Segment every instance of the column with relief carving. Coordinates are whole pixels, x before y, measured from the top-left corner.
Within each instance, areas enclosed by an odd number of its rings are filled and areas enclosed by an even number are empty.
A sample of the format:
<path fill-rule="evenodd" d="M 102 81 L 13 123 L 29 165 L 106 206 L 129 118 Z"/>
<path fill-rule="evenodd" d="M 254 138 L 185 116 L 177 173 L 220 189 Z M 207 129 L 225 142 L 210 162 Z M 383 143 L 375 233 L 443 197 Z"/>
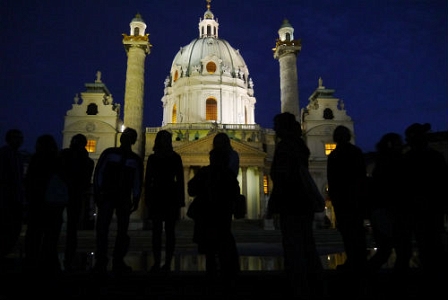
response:
<path fill-rule="evenodd" d="M 127 57 L 127 66 L 125 87 L 124 108 L 124 126 L 134 128 L 138 133 L 138 137 L 137 141 L 133 146 L 133 150 L 141 156 L 144 156 L 144 141 L 145 133 L 143 129 L 144 91 L 144 82 L 145 60 L 147 54 L 149 54 L 152 46 L 149 41 L 149 34 L 145 34 L 146 24 L 139 13 L 132 20 L 130 24 L 130 35 L 123 34 L 123 42 Z"/>
<path fill-rule="evenodd" d="M 279 37 L 276 42 L 276 46 L 273 50 L 275 59 L 279 60 L 280 70 L 280 81 L 281 103 L 281 112 L 289 112 L 295 115 L 297 121 L 300 121 L 299 95 L 298 88 L 297 60 L 297 56 L 301 49 L 301 40 L 294 40 L 294 29 L 286 18 L 278 31 Z"/>

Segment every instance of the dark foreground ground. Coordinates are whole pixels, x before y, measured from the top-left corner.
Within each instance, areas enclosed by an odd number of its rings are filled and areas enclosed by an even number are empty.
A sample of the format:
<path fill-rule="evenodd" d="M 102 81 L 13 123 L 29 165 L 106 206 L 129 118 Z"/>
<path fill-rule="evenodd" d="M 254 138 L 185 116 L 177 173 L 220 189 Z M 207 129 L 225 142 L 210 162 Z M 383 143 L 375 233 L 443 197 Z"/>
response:
<path fill-rule="evenodd" d="M 23 234 L 17 250 L 4 264 L 0 279 L 0 300 L 33 299 L 74 299 L 119 300 L 148 299 L 165 300 L 180 299 L 184 300 L 227 299 L 243 300 L 278 299 L 291 299 L 286 278 L 282 270 L 246 270 L 242 271 L 233 287 L 207 277 L 205 271 L 176 269 L 167 273 L 150 273 L 147 268 L 135 268 L 132 272 L 118 276 L 111 271 L 101 277 L 94 275 L 89 269 L 71 272 L 63 271 L 55 276 L 48 276 L 44 269 L 33 275 L 24 273 L 22 269 L 23 250 L 20 246 L 23 241 Z M 330 266 L 326 266 L 323 276 L 324 286 L 321 290 L 324 295 L 323 299 L 446 299 L 447 293 L 443 291 L 448 287 L 448 281 L 434 284 L 432 288 L 428 287 L 431 282 L 426 275 L 421 275 L 418 268 L 412 268 L 412 273 L 406 277 L 394 275 L 390 267 L 383 268 L 379 273 L 353 277 L 336 270 Z M 256 222 L 236 222 L 234 231 L 240 254 L 247 256 L 281 256 L 281 238 L 278 231 L 264 230 Z M 315 234 L 317 246 L 321 255 L 341 252 L 342 246 L 340 237 L 336 230 L 316 230 Z M 195 245 L 191 243 L 191 224 L 186 221 L 178 225 L 177 240 L 177 251 L 181 254 L 190 254 L 195 251 Z M 138 230 L 130 230 L 131 240 L 131 251 L 140 251 L 150 249 L 151 231 Z M 94 232 L 89 230 L 79 232 L 79 251 L 85 253 L 94 252 Z M 61 235 L 60 246 L 62 252 L 65 237 Z M 448 270 L 433 270 L 446 274 Z"/>
<path fill-rule="evenodd" d="M 56 276 L 47 276 L 44 271 L 33 276 L 18 272 L 2 274 L 0 296 L 0 300 L 19 299 L 95 299 L 99 300 L 132 299 L 158 299 L 162 300 L 181 299 L 186 300 L 194 299 L 198 300 L 207 299 L 235 299 L 239 300 L 264 299 L 295 299 L 290 297 L 287 281 L 282 271 L 242 271 L 233 288 L 228 285 L 224 285 L 218 280 L 212 280 L 206 276 L 205 272 L 197 271 L 174 271 L 166 273 L 153 274 L 146 271 L 135 271 L 125 274 L 119 275 L 109 272 L 104 276 L 98 276 L 88 271 L 62 272 Z M 363 278 L 354 278 L 334 270 L 324 270 L 324 288 L 322 293 L 326 296 L 318 299 L 443 299 L 447 294 L 440 295 L 441 289 L 437 291 L 427 288 L 424 283 L 424 278 L 416 270 L 407 278 L 395 277 L 390 269 L 385 269 L 376 274 Z"/>

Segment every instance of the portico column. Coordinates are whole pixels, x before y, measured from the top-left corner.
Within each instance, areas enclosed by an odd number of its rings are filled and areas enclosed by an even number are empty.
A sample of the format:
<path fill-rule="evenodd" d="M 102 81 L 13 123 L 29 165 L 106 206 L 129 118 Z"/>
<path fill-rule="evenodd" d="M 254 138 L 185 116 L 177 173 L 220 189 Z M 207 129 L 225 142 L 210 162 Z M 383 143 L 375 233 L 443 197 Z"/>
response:
<path fill-rule="evenodd" d="M 186 206 L 182 209 L 181 210 L 181 214 L 180 219 L 185 219 L 186 215 L 186 211 L 188 207 L 189 203 L 188 184 L 188 182 L 190 178 L 190 166 L 184 166 L 183 170 L 184 174 L 184 184 L 185 202 Z"/>
<path fill-rule="evenodd" d="M 258 206 L 259 204 L 258 211 L 258 218 L 260 219 L 264 217 L 265 211 L 264 191 L 264 184 L 263 186 L 264 178 L 263 168 L 258 166 L 258 171 L 259 177 L 258 175 L 259 181 L 259 197 Z"/>

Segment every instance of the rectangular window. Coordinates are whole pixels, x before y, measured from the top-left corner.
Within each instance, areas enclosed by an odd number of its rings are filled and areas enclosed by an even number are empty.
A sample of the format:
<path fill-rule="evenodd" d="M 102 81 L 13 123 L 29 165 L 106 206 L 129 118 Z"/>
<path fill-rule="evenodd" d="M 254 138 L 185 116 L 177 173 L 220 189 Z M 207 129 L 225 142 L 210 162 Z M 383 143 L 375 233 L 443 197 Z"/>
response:
<path fill-rule="evenodd" d="M 336 148 L 336 144 L 334 143 L 326 143 L 325 146 L 325 155 L 327 156 Z"/>
<path fill-rule="evenodd" d="M 269 192 L 269 184 L 268 177 L 269 176 L 265 175 L 263 177 L 263 190 L 265 195 L 267 195 Z"/>
<path fill-rule="evenodd" d="M 89 140 L 87 141 L 86 150 L 90 153 L 95 153 L 96 151 L 96 140 Z"/>

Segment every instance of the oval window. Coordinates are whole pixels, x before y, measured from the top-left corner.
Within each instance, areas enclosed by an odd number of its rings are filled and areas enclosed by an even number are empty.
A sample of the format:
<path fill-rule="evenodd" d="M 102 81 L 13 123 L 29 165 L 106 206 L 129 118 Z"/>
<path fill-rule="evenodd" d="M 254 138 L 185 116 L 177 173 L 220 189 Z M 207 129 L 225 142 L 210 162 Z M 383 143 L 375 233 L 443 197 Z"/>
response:
<path fill-rule="evenodd" d="M 216 64 L 213 62 L 208 62 L 206 66 L 206 69 L 209 74 L 212 74 L 216 72 Z"/>

